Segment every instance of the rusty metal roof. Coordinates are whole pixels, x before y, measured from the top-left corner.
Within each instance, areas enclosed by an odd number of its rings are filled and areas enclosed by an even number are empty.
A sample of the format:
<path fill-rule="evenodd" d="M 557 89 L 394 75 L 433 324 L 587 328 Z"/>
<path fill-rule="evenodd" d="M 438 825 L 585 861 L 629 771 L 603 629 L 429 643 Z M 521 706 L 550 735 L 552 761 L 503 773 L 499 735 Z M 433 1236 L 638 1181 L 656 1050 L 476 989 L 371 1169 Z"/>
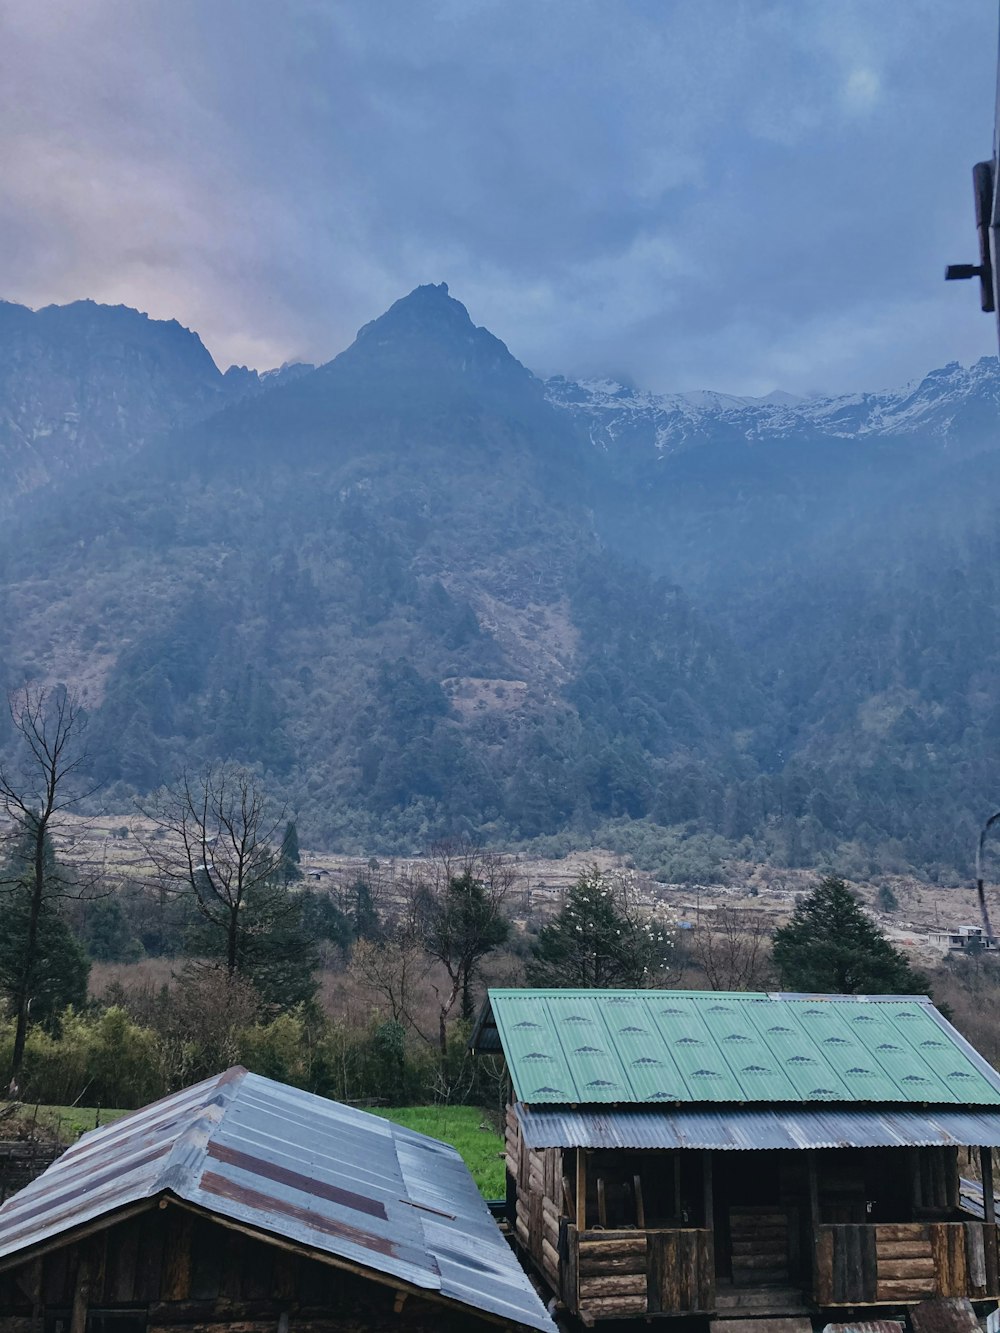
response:
<path fill-rule="evenodd" d="M 0 1263 L 93 1221 L 168 1194 L 219 1218 L 299 1245 L 315 1254 L 348 1261 L 411 1287 L 516 1324 L 555 1333 L 555 1326 L 493 1220 L 458 1152 L 450 1146 L 372 1115 L 235 1068 L 86 1135 L 44 1173 L 0 1208 Z"/>
<path fill-rule="evenodd" d="M 857 1103 L 1000 1106 L 1000 1077 L 923 996 L 857 996 L 636 990 L 492 990 L 469 1043 L 478 1051 L 501 1047 L 519 1100 L 530 1104 Z"/>
<path fill-rule="evenodd" d="M 918 1110 L 820 1107 L 763 1109 L 733 1106 L 724 1109 L 648 1108 L 572 1110 L 518 1105 L 516 1109 L 526 1144 L 531 1148 L 572 1147 L 595 1149 L 704 1149 L 745 1151 L 783 1149 L 974 1145 L 1000 1147 L 1000 1111 L 960 1110 L 938 1107 Z"/>

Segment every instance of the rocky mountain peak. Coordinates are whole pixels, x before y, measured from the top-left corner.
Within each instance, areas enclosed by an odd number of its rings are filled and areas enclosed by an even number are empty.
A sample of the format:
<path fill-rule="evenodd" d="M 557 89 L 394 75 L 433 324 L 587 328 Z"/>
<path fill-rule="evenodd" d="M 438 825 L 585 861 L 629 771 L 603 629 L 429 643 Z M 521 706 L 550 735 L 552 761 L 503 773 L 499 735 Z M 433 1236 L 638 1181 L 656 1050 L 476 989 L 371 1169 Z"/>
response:
<path fill-rule="evenodd" d="M 372 374 L 395 384 L 420 382 L 425 389 L 436 384 L 443 389 L 447 382 L 453 389 L 461 387 L 473 393 L 490 390 L 518 395 L 526 391 L 540 403 L 543 396 L 542 385 L 509 351 L 505 344 L 486 329 L 474 325 L 465 306 L 450 295 L 447 283 L 421 285 L 395 303 L 382 315 L 361 328 L 354 343 L 327 367 L 336 373 L 369 378 Z"/>

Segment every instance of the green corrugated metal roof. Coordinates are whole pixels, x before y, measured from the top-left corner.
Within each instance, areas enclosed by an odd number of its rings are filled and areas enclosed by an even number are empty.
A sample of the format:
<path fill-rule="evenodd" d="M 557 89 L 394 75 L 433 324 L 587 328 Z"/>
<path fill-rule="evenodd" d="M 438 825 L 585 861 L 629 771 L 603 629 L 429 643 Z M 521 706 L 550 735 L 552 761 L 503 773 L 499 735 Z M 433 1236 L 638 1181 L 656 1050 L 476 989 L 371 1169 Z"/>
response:
<path fill-rule="evenodd" d="M 494 1022 L 519 1101 L 538 1104 L 859 1102 L 1000 1105 L 1000 1078 L 924 997 L 801 996 L 684 991 L 492 990 L 471 1044 L 489 1050 L 489 1025 Z"/>

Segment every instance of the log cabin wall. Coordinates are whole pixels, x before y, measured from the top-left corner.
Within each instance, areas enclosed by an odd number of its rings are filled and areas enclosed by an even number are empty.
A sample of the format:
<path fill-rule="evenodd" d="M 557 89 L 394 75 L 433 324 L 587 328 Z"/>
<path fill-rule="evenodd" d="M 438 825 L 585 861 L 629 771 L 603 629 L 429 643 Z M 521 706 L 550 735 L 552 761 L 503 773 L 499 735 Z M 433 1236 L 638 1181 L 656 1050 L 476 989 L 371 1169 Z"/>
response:
<path fill-rule="evenodd" d="M 868 1225 L 837 1224 L 817 1228 L 814 1299 L 819 1306 L 897 1304 L 939 1297 L 997 1298 L 998 1280 L 997 1225 L 972 1221 L 962 1223 L 915 1223 Z"/>
<path fill-rule="evenodd" d="M 508 1198 L 513 1194 L 515 1232 L 520 1246 L 528 1253 L 554 1293 L 562 1294 L 563 1276 L 559 1250 L 566 1245 L 563 1234 L 567 1214 L 563 1182 L 563 1153 L 561 1149 L 531 1150 L 524 1143 L 513 1107 L 508 1105 L 505 1132 L 505 1152 L 506 1168 L 514 1189 L 508 1188 Z"/>
<path fill-rule="evenodd" d="M 279 1326 L 291 1333 L 449 1333 L 496 1328 L 467 1309 L 456 1310 L 245 1235 L 176 1206 L 153 1209 L 0 1274 L 0 1333 L 183 1333 L 184 1329 L 207 1333 L 275 1333 Z"/>
<path fill-rule="evenodd" d="M 711 1230 L 681 1224 L 681 1217 L 697 1205 L 687 1192 L 703 1188 L 704 1176 L 700 1154 L 602 1152 L 584 1154 L 582 1163 L 574 1149 L 531 1150 L 525 1144 L 513 1108 L 508 1108 L 505 1135 L 508 1199 L 513 1202 L 514 1224 L 519 1245 L 570 1311 L 586 1319 L 709 1312 L 714 1304 L 714 1254 Z"/>

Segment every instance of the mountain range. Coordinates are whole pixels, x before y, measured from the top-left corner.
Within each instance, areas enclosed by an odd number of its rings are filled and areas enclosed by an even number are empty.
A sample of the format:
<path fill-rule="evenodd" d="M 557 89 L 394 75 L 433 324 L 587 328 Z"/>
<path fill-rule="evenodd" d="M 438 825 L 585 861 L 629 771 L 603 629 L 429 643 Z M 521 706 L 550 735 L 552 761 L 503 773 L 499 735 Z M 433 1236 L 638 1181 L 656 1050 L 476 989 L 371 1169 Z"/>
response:
<path fill-rule="evenodd" d="M 441 285 L 420 287 L 362 329 L 348 350 L 325 365 L 220 372 L 196 334 L 127 309 L 84 302 L 37 311 L 0 303 L 0 569 L 0 680 L 71 684 L 86 699 L 90 771 L 112 809 L 195 764 L 225 757 L 256 764 L 314 845 L 407 852 L 445 833 L 564 846 L 601 840 L 623 846 L 671 878 L 711 876 L 722 856 L 763 857 L 864 875 L 904 868 L 945 878 L 966 871 L 980 823 L 1000 794 L 1000 591 L 997 558 L 1000 370 L 994 360 L 940 369 L 900 391 L 833 398 L 740 398 L 717 393 L 654 395 L 609 380 L 537 379 Z"/>

